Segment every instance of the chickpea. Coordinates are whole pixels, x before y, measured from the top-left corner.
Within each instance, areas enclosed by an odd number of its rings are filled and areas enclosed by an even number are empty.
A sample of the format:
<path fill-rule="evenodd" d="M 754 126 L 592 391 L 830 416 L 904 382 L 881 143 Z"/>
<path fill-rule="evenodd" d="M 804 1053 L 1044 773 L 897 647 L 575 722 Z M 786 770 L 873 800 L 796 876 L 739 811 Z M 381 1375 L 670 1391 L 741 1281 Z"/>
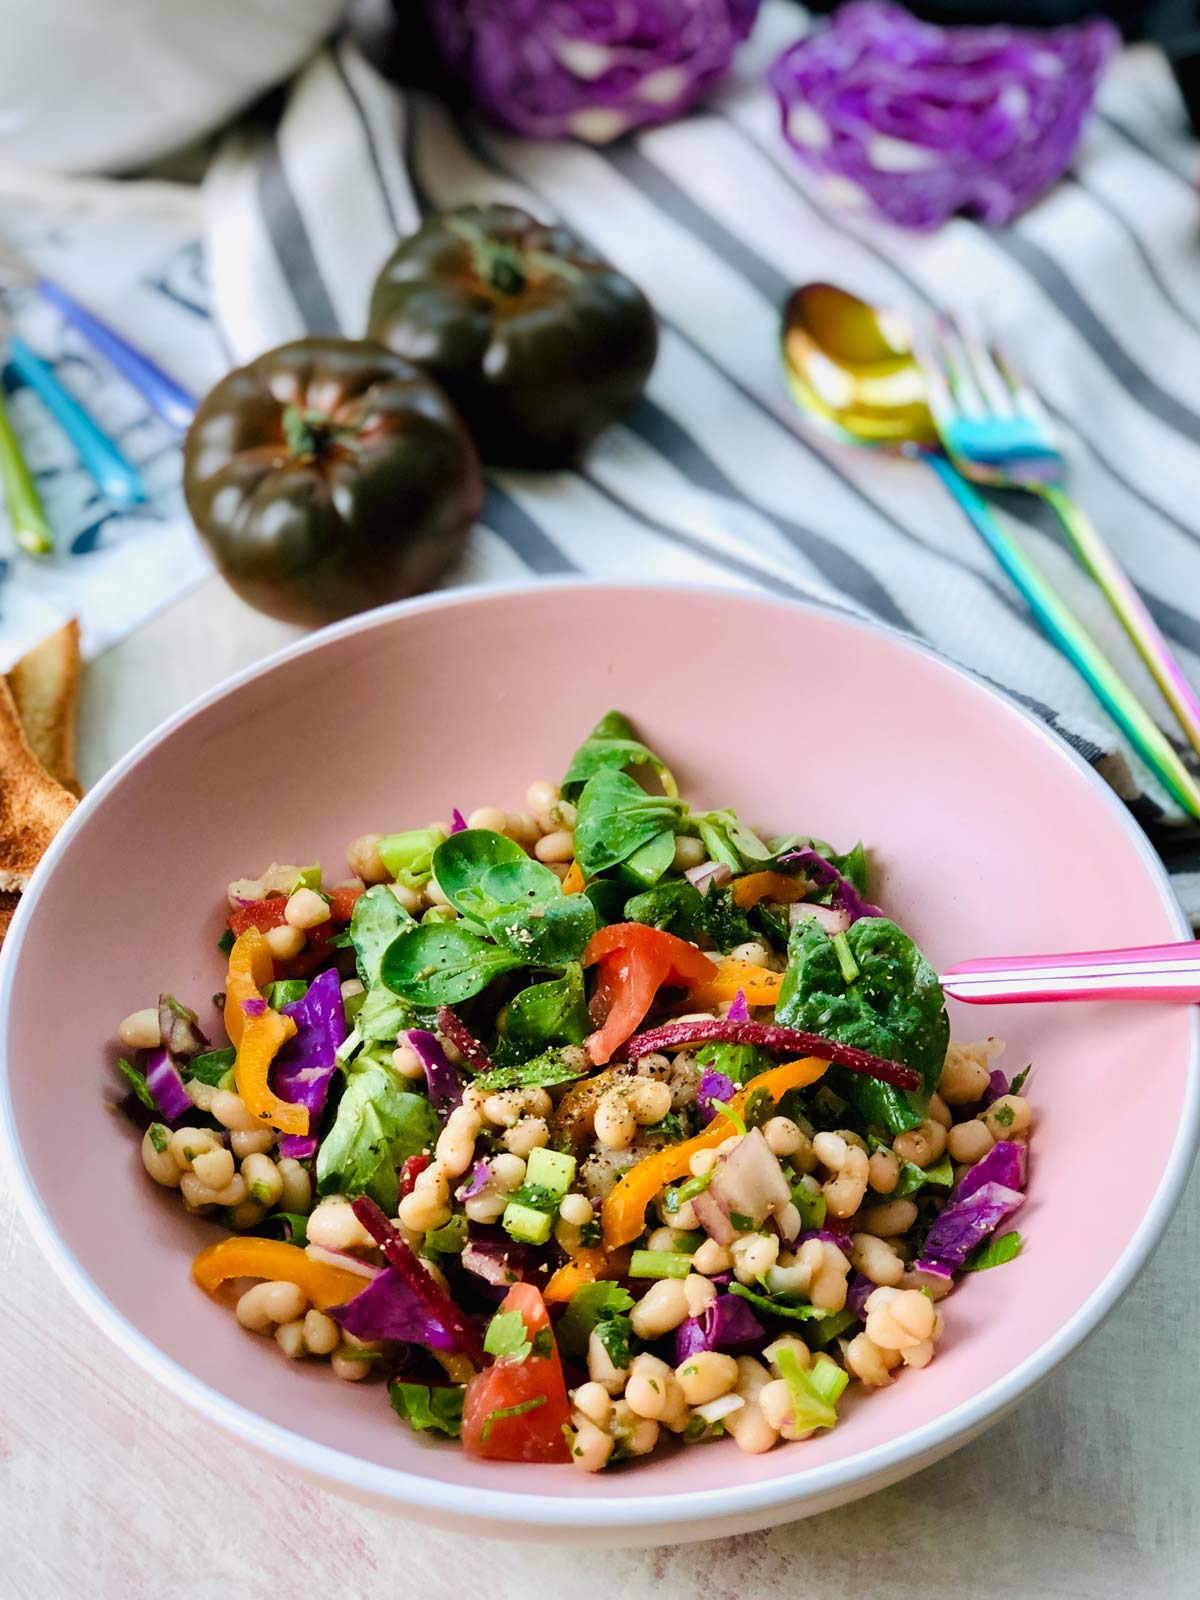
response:
<path fill-rule="evenodd" d="M 738 1380 L 737 1362 L 732 1356 L 715 1351 L 699 1351 L 688 1358 L 675 1369 L 675 1378 L 686 1402 L 692 1406 L 705 1404 L 732 1391 Z"/>
<path fill-rule="evenodd" d="M 869 1207 L 860 1212 L 857 1219 L 861 1233 L 883 1238 L 893 1238 L 905 1234 L 915 1224 L 918 1214 L 918 1207 L 912 1199 L 903 1198 Z"/>
<path fill-rule="evenodd" d="M 162 1123 L 154 1123 L 146 1130 L 141 1145 L 141 1155 L 146 1171 L 156 1183 L 169 1188 L 179 1188 L 182 1169 L 169 1150 L 169 1131 Z"/>
<path fill-rule="evenodd" d="M 1030 1102 L 1022 1096 L 1007 1094 L 995 1100 L 982 1115 L 982 1121 L 994 1138 L 999 1141 L 1019 1139 L 1028 1133 L 1032 1122 L 1032 1113 Z"/>
<path fill-rule="evenodd" d="M 643 1340 L 651 1341 L 679 1326 L 690 1314 L 683 1283 L 680 1279 L 665 1279 L 654 1282 L 631 1312 L 631 1322 L 634 1333 Z M 702 1280 L 712 1289 L 708 1280 Z"/>
<path fill-rule="evenodd" d="M 821 1132 L 813 1139 L 813 1149 L 818 1159 L 833 1175 L 824 1185 L 823 1190 L 829 1212 L 837 1218 L 852 1216 L 861 1204 L 868 1184 L 869 1160 L 864 1148 L 841 1132 Z"/>
<path fill-rule="evenodd" d="M 627 1093 L 620 1090 L 609 1089 L 602 1096 L 596 1108 L 594 1121 L 596 1140 L 608 1149 L 623 1150 L 631 1145 L 636 1135 L 637 1121 Z"/>
<path fill-rule="evenodd" d="M 471 812 L 467 819 L 469 828 L 486 830 L 502 834 L 506 832 L 508 820 L 507 812 L 495 807 L 482 807 Z"/>
<path fill-rule="evenodd" d="M 891 1370 L 900 1363 L 900 1352 L 882 1349 L 863 1331 L 850 1341 L 845 1348 L 844 1357 L 847 1369 L 867 1387 L 883 1387 L 892 1383 Z"/>
<path fill-rule="evenodd" d="M 892 1151 L 878 1150 L 870 1156 L 868 1167 L 868 1180 L 870 1188 L 878 1193 L 886 1194 L 895 1189 L 899 1181 L 900 1173 L 899 1160 Z"/>
<path fill-rule="evenodd" d="M 629 1370 L 628 1366 L 617 1368 L 594 1328 L 589 1336 L 587 1355 L 587 1365 L 590 1380 L 615 1397 L 624 1389 Z"/>
<path fill-rule="evenodd" d="M 702 865 L 707 858 L 707 852 L 702 840 L 684 835 L 677 835 L 675 842 L 673 868 L 682 872 L 694 867 Z"/>
<path fill-rule="evenodd" d="M 736 1360 L 738 1375 L 733 1392 L 744 1401 L 743 1407 L 725 1417 L 724 1424 L 727 1432 L 733 1436 L 741 1449 L 748 1453 L 762 1453 L 772 1448 L 778 1438 L 778 1433 L 765 1416 L 759 1402 L 762 1392 L 771 1380 L 768 1370 L 751 1357 L 742 1356 Z"/>
<path fill-rule="evenodd" d="M 778 1236 L 754 1233 L 737 1238 L 729 1247 L 733 1262 L 735 1275 L 740 1283 L 749 1285 L 761 1278 L 775 1265 L 779 1255 L 780 1244 Z"/>
<path fill-rule="evenodd" d="M 346 848 L 346 858 L 351 871 L 363 880 L 367 886 L 386 882 L 391 875 L 379 852 L 378 847 L 383 836 L 378 833 L 367 833 L 356 838 Z"/>
<path fill-rule="evenodd" d="M 763 1126 L 763 1134 L 770 1149 L 777 1157 L 790 1157 L 802 1148 L 808 1142 L 803 1132 L 792 1119 L 782 1116 L 776 1116 L 769 1119 Z"/>
<path fill-rule="evenodd" d="M 938 1092 L 931 1095 L 929 1107 L 929 1116 L 931 1120 L 939 1124 L 943 1129 L 948 1131 L 952 1125 L 953 1119 L 950 1108 Z"/>
<path fill-rule="evenodd" d="M 278 1167 L 266 1154 L 255 1152 L 246 1157 L 242 1165 L 242 1174 L 252 1198 L 260 1204 L 270 1209 L 277 1205 L 283 1192 L 283 1180 Z"/>
<path fill-rule="evenodd" d="M 302 930 L 287 923 L 268 930 L 263 937 L 273 959 L 282 962 L 293 960 L 301 953 L 306 943 L 306 936 Z"/>
<path fill-rule="evenodd" d="M 269 1281 L 257 1285 L 243 1293 L 236 1303 L 236 1315 L 240 1324 L 250 1331 L 265 1334 L 271 1331 L 273 1326 L 291 1322 L 303 1316 L 308 1307 L 307 1298 L 297 1286 L 289 1282 Z"/>
<path fill-rule="evenodd" d="M 728 1247 L 719 1244 L 711 1238 L 704 1241 L 692 1255 L 692 1271 L 710 1277 L 732 1270 L 733 1258 Z"/>
<path fill-rule="evenodd" d="M 231 1131 L 246 1133 L 260 1131 L 262 1126 L 261 1122 L 251 1114 L 238 1094 L 227 1090 L 219 1090 L 214 1094 L 209 1108 L 214 1118 Z"/>
<path fill-rule="evenodd" d="M 990 1072 L 987 1055 L 980 1046 L 962 1046 L 951 1044 L 948 1049 L 938 1084 L 938 1090 L 944 1102 L 950 1106 L 973 1104 L 981 1099 L 989 1084 Z"/>
<path fill-rule="evenodd" d="M 544 1117 L 536 1116 L 523 1116 L 515 1126 L 507 1129 L 501 1137 L 507 1151 L 526 1160 L 534 1149 L 548 1145 L 550 1136 L 548 1123 Z"/>
<path fill-rule="evenodd" d="M 927 1117 L 918 1128 L 899 1134 L 893 1141 L 893 1150 L 900 1159 L 923 1168 L 935 1163 L 946 1149 L 946 1131 L 943 1125 Z"/>
<path fill-rule="evenodd" d="M 373 1246 L 374 1240 L 355 1215 L 351 1203 L 343 1196 L 331 1195 L 321 1200 L 308 1218 L 307 1235 L 309 1242 L 326 1249 L 336 1251 L 360 1251 Z"/>
<path fill-rule="evenodd" d="M 574 859 L 574 843 L 572 831 L 561 829 L 545 834 L 534 847 L 535 858 L 545 864 L 566 864 Z"/>
<path fill-rule="evenodd" d="M 585 1417 L 580 1417 L 570 1438 L 569 1445 L 573 1465 L 586 1472 L 598 1472 L 604 1468 L 614 1449 L 614 1441 L 611 1435 Z"/>
<path fill-rule="evenodd" d="M 118 1037 L 122 1046 L 130 1050 L 157 1048 L 161 1042 L 158 1008 L 150 1007 L 130 1014 L 123 1019 L 118 1028 Z"/>
<path fill-rule="evenodd" d="M 308 1173 L 298 1160 L 289 1157 L 281 1159 L 277 1164 L 282 1186 L 279 1202 L 282 1209 L 294 1214 L 303 1215 L 308 1214 L 312 1198 L 311 1180 Z"/>
<path fill-rule="evenodd" d="M 669 1084 L 653 1078 L 638 1078 L 633 1081 L 627 1091 L 627 1103 L 639 1126 L 650 1126 L 662 1120 L 671 1110 L 672 1096 Z"/>
<path fill-rule="evenodd" d="M 952 1159 L 956 1162 L 973 1165 L 984 1157 L 991 1148 L 994 1142 L 991 1131 L 983 1120 L 973 1119 L 957 1124 L 951 1128 L 947 1137 L 947 1146 Z"/>
<path fill-rule="evenodd" d="M 858 1232 L 851 1235 L 851 1252 L 850 1259 L 853 1266 L 877 1285 L 898 1286 L 904 1275 L 904 1264 L 893 1248 L 883 1239 L 868 1233 Z"/>
<path fill-rule="evenodd" d="M 902 1351 L 916 1347 L 933 1337 L 937 1313 L 931 1301 L 918 1291 L 884 1287 L 875 1289 L 864 1304 L 867 1313 L 865 1330 L 869 1338 L 882 1349 Z"/>
<path fill-rule="evenodd" d="M 581 1385 L 573 1392 L 572 1399 L 574 1411 L 600 1428 L 606 1428 L 611 1418 L 613 1407 L 613 1400 L 607 1389 L 600 1383 L 589 1381 Z"/>

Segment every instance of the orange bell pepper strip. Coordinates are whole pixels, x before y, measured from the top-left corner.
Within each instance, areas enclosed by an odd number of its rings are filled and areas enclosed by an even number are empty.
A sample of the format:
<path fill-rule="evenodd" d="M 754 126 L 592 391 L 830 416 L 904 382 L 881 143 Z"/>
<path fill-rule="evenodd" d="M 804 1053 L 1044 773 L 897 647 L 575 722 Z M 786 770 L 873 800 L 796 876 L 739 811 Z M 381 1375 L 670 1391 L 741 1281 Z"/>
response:
<path fill-rule="evenodd" d="M 629 1262 L 629 1251 L 622 1249 L 611 1251 L 602 1248 L 593 1247 L 583 1249 L 554 1273 L 548 1281 L 542 1295 L 546 1303 L 568 1303 L 580 1288 L 588 1284 L 608 1279 L 618 1279 L 626 1274 Z"/>
<path fill-rule="evenodd" d="M 225 1008 L 226 1031 L 238 1050 L 234 1068 L 236 1088 L 252 1115 L 285 1133 L 303 1135 L 309 1132 L 309 1113 L 307 1107 L 283 1101 L 269 1087 L 269 1068 L 283 1044 L 297 1032 L 294 1020 L 268 1008 L 258 1015 L 246 1013 L 245 1004 L 262 1003 L 261 989 L 274 979 L 274 966 L 263 934 L 251 927 L 238 937 L 230 953 Z"/>
<path fill-rule="evenodd" d="M 195 1281 L 211 1295 L 227 1279 L 255 1278 L 294 1283 L 319 1310 L 342 1304 L 358 1295 L 372 1281 L 363 1275 L 313 1259 L 300 1247 L 280 1240 L 234 1235 L 204 1249 L 194 1259 L 192 1270 Z"/>
<path fill-rule="evenodd" d="M 783 980 L 783 974 L 775 972 L 751 962 L 732 957 L 725 957 L 717 964 L 714 976 L 690 990 L 690 999 L 700 1008 L 707 1009 L 720 1002 L 732 1001 L 741 989 L 749 1006 L 772 1006 L 777 1004 Z"/>
<path fill-rule="evenodd" d="M 731 885 L 732 896 L 736 904 L 743 909 L 750 909 L 763 899 L 770 899 L 778 903 L 789 904 L 803 899 L 809 888 L 807 880 L 802 877 L 788 876 L 772 871 L 762 871 L 736 878 Z"/>
<path fill-rule="evenodd" d="M 573 860 L 569 869 L 562 883 L 562 894 L 567 895 L 581 893 L 585 886 L 584 875 L 577 861 Z"/>
<path fill-rule="evenodd" d="M 627 1171 L 605 1198 L 601 1215 L 605 1243 L 609 1250 L 631 1243 L 645 1228 L 645 1209 L 668 1183 L 689 1176 L 691 1157 L 701 1150 L 716 1148 L 731 1136 L 729 1120 L 719 1116 L 699 1134 L 681 1144 L 663 1148 Z M 751 1079 L 729 1103 L 730 1110 L 740 1116 L 751 1096 L 763 1090 L 776 1102 L 788 1091 L 816 1083 L 827 1070 L 830 1063 L 815 1056 L 780 1064 Z"/>

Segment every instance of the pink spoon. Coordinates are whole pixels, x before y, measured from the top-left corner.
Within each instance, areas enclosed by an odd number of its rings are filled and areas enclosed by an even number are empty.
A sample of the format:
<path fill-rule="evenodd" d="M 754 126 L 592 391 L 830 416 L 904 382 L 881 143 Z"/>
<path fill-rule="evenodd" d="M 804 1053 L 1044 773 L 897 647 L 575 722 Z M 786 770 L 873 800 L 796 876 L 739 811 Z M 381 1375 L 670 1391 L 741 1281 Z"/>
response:
<path fill-rule="evenodd" d="M 1200 940 L 1163 945 L 1052 955 L 997 957 L 970 960 L 951 967 L 940 979 L 946 994 L 969 1004 L 1088 1000 L 1133 1000 L 1191 1004 L 1200 1000 Z"/>

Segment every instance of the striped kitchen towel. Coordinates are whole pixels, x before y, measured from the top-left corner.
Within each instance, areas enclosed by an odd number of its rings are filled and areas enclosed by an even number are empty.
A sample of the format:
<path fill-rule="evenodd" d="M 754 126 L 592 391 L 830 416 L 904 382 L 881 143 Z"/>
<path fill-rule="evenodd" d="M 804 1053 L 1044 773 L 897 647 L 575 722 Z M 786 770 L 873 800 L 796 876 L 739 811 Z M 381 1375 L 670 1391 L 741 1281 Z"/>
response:
<path fill-rule="evenodd" d="M 1012 228 L 991 231 L 959 219 L 931 237 L 913 237 L 840 208 L 788 152 L 762 72 L 804 22 L 796 7 L 769 0 L 729 82 L 692 117 L 605 149 L 520 141 L 385 82 L 345 40 L 324 51 L 292 86 L 275 126 L 249 125 L 229 136 L 210 171 L 205 200 L 214 311 L 233 360 L 310 331 L 361 333 L 373 277 L 395 242 L 432 209 L 495 198 L 565 221 L 643 286 L 662 319 L 661 353 L 644 401 L 571 473 L 496 472 L 461 581 L 502 580 L 543 572 L 715 581 L 817 600 L 910 631 L 1003 686 L 1050 723 L 1125 792 L 1167 856 L 1183 898 L 1200 913 L 1200 848 L 1129 754 L 1082 682 L 1032 624 L 1022 603 L 933 478 L 914 464 L 845 448 L 808 433 L 792 411 L 777 368 L 778 313 L 789 288 L 804 280 L 831 279 L 883 304 L 982 310 L 1029 370 L 1061 427 L 1076 489 L 1118 551 L 1193 678 L 1200 682 L 1200 212 L 1191 182 L 1195 155 L 1166 65 L 1146 50 L 1127 51 L 1111 70 L 1073 172 Z M 1035 500 L 1005 503 L 1027 545 L 1177 739 L 1178 731 L 1100 594 L 1079 571 Z"/>

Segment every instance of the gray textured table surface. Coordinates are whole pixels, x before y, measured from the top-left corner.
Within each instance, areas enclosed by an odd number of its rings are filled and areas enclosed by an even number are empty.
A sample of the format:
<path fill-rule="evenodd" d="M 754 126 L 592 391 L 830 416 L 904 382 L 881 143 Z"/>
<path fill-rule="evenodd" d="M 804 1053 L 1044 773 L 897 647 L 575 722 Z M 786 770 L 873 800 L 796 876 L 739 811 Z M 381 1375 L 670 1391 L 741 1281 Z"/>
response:
<path fill-rule="evenodd" d="M 967 1449 L 889 1491 L 810 1521 L 716 1544 L 586 1553 L 478 1541 L 414 1526 L 292 1479 L 182 1408 L 108 1345 L 74 1306 L 32 1244 L 0 1173 L 0 1582 L 0 1596 L 60 1600 L 82 1593 L 133 1600 L 179 1595 L 205 1600 L 273 1600 L 290 1589 L 353 1600 L 488 1593 L 495 1600 L 535 1600 L 558 1591 L 578 1600 L 696 1595 L 706 1600 L 753 1600 L 798 1593 L 810 1600 L 922 1600 L 937 1594 L 961 1600 L 1143 1600 L 1183 1600 L 1200 1592 L 1200 1185 L 1195 1177 L 1156 1259 L 1103 1329 L 1014 1412 Z M 194 695 L 293 635 L 247 612 L 213 580 L 90 666 L 82 719 L 84 776 L 90 782 L 144 733 Z M 1100 1182 L 1096 1204 L 1120 1204 L 1119 1185 Z"/>

